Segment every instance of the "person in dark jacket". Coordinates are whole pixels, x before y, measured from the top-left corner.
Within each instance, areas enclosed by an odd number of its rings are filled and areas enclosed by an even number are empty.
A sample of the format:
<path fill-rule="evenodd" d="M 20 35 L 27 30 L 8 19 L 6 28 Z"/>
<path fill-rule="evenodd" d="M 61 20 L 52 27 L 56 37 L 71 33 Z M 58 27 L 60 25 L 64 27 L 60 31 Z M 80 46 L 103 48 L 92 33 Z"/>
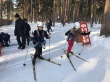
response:
<path fill-rule="evenodd" d="M 4 46 L 9 47 L 10 39 L 10 35 L 7 33 L 1 32 L 0 35 L 1 39 L 2 47 L 6 47 Z"/>
<path fill-rule="evenodd" d="M 26 30 L 26 34 L 25 34 L 27 42 L 27 45 L 29 45 L 30 40 L 30 36 L 29 31 L 30 33 L 31 28 L 27 21 L 27 19 L 24 19 L 25 23 Z"/>
<path fill-rule="evenodd" d="M 83 35 L 89 35 L 90 33 L 91 32 L 86 33 L 82 32 L 79 28 L 80 28 L 80 23 L 79 22 L 75 22 L 75 23 L 74 27 L 65 33 L 65 34 L 67 37 L 68 44 L 67 55 L 69 58 L 69 53 L 73 54 L 73 52 L 71 50 L 73 46 L 75 40 L 76 41 L 78 37 L 78 34 Z"/>
<path fill-rule="evenodd" d="M 52 27 L 51 29 L 52 25 L 52 23 L 49 19 L 46 24 L 48 34 L 50 34 L 50 29 L 52 32 Z"/>
<path fill-rule="evenodd" d="M 50 26 L 52 27 L 52 22 L 53 21 L 49 20 Z M 51 27 L 51 32 L 53 32 L 53 31 Z"/>
<path fill-rule="evenodd" d="M 2 37 L 0 32 L 0 42 L 2 42 Z"/>
<path fill-rule="evenodd" d="M 35 64 L 36 58 L 44 58 L 40 55 L 42 55 L 42 46 L 45 45 L 46 41 L 44 40 L 44 36 L 47 40 L 48 39 L 50 38 L 46 31 L 43 30 L 43 24 L 44 23 L 40 22 L 37 24 L 38 30 L 35 30 L 33 34 L 34 35 L 33 44 L 35 45 L 34 49 L 35 47 L 35 52 L 33 60 L 32 64 L 33 63 L 34 66 Z"/>
<path fill-rule="evenodd" d="M 15 16 L 16 19 L 15 24 L 15 28 L 14 33 L 17 39 L 18 45 L 19 45 L 18 49 L 25 49 L 26 40 L 25 37 L 26 31 L 25 27 L 25 23 L 20 17 L 18 13 L 16 13 Z"/>

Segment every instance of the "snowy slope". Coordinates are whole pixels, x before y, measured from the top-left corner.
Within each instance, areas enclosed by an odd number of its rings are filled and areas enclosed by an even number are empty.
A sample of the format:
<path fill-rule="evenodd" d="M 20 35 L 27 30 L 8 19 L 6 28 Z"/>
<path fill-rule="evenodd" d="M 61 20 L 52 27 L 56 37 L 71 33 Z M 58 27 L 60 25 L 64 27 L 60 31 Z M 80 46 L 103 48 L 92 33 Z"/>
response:
<path fill-rule="evenodd" d="M 78 54 L 77 55 L 81 52 L 80 58 L 81 57 L 85 59 L 91 63 L 89 63 L 85 62 L 73 56 L 71 56 L 71 59 L 77 71 L 74 71 L 66 57 L 62 50 L 62 49 L 67 48 L 67 42 L 65 47 L 66 38 L 64 34 L 66 31 L 72 27 L 73 27 L 73 24 L 66 24 L 66 26 L 62 27 L 62 25 L 60 23 L 56 23 L 56 27 L 53 27 L 53 30 L 50 41 L 50 55 L 49 52 L 49 40 L 46 40 L 46 49 L 43 49 L 43 57 L 48 58 L 50 58 L 54 61 L 61 64 L 61 66 L 58 66 L 48 62 L 38 59 L 37 58 L 36 65 L 36 72 L 37 82 L 110 82 L 110 78 L 109 80 L 110 74 L 110 54 L 109 56 L 110 50 L 110 37 L 106 38 L 103 36 L 99 36 L 100 29 L 100 25 L 96 24 L 94 24 L 94 28 L 90 28 L 88 29 L 92 31 L 90 36 L 91 40 L 91 47 L 90 45 L 82 47 L 81 43 L 75 43 L 73 49 L 74 53 Z M 33 55 L 34 51 L 34 50 L 32 46 L 26 46 L 26 49 L 24 50 L 19 50 L 17 49 L 18 45 L 14 45 L 14 46 L 7 47 L 2 49 L 2 53 L 3 53 L 2 57 L 0 57 L 0 82 L 35 82 L 33 75 L 32 65 L 31 62 L 31 58 L 30 54 L 32 53 Z M 14 31 L 14 22 L 13 24 L 8 26 L 2 26 L 4 27 L 0 28 L 0 31 L 7 32 L 11 35 L 11 43 L 9 44 L 13 44 L 17 43 L 16 40 L 16 38 L 13 33 Z M 34 30 L 38 27 L 36 27 L 36 23 L 30 23 L 32 30 Z M 26 62 L 26 66 L 24 67 L 23 65 L 25 57 L 27 52 L 28 52 Z M 60 57 L 63 56 L 63 58 Z"/>

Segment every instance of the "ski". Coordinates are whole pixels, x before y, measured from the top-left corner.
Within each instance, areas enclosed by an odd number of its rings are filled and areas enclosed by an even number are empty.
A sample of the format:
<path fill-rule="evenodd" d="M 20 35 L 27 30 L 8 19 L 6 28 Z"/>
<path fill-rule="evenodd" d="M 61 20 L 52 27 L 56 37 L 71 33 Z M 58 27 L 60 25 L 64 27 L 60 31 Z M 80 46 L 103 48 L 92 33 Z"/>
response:
<path fill-rule="evenodd" d="M 84 61 L 89 63 L 90 62 L 76 55 L 71 53 L 71 55 L 75 56 L 80 59 Z M 64 50 L 65 53 L 66 51 L 67 50 L 62 49 L 63 50 Z"/>
<path fill-rule="evenodd" d="M 57 65 L 61 66 L 62 65 L 53 61 L 42 57 L 41 60 L 44 60 Z"/>
<path fill-rule="evenodd" d="M 34 66 L 32 62 L 33 69 L 34 79 L 34 80 L 38 80 L 36 79 L 36 75 L 35 64 Z M 33 57 L 31 56 L 32 61 L 33 59 Z"/>
<path fill-rule="evenodd" d="M 44 60 L 51 63 L 61 66 L 62 65 L 51 60 L 41 57 L 41 58 L 38 59 Z M 32 53 L 31 55 L 33 55 Z"/>
<path fill-rule="evenodd" d="M 66 55 L 71 65 L 75 71 L 76 71 L 76 70 L 70 58 L 70 57 L 67 56 L 66 51 L 63 52 L 66 54 Z"/>
<path fill-rule="evenodd" d="M 71 55 L 75 56 L 80 59 L 84 61 L 89 63 L 90 62 L 74 54 Z"/>

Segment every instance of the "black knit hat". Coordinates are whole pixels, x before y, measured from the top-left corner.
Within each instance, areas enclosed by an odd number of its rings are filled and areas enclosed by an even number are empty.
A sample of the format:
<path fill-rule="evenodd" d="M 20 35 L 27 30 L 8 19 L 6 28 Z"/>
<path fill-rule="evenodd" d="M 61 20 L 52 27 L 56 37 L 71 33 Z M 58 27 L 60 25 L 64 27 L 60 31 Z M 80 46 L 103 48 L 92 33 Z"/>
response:
<path fill-rule="evenodd" d="M 16 12 L 15 17 L 19 17 L 19 14 L 17 13 Z"/>

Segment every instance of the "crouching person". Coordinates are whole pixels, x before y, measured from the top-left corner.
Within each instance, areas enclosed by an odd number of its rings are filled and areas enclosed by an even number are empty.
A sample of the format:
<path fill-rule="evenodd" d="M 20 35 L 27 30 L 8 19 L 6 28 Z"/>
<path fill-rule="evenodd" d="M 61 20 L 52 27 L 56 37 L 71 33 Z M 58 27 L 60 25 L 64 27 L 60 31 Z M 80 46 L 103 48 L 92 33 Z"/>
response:
<path fill-rule="evenodd" d="M 43 30 L 43 23 L 41 22 L 40 21 L 37 25 L 38 29 L 34 31 L 33 36 L 34 36 L 33 39 L 33 44 L 35 45 L 34 49 L 35 47 L 35 52 L 32 63 L 33 63 L 34 66 L 35 64 L 36 58 L 38 58 L 42 59 L 43 58 L 42 55 L 42 46 L 45 45 L 46 41 L 45 43 L 44 36 L 47 40 L 48 39 L 50 38 L 46 31 Z"/>
<path fill-rule="evenodd" d="M 7 33 L 1 32 L 1 37 L 2 39 L 1 43 L 2 41 L 2 47 L 9 47 L 10 39 L 10 35 Z"/>

